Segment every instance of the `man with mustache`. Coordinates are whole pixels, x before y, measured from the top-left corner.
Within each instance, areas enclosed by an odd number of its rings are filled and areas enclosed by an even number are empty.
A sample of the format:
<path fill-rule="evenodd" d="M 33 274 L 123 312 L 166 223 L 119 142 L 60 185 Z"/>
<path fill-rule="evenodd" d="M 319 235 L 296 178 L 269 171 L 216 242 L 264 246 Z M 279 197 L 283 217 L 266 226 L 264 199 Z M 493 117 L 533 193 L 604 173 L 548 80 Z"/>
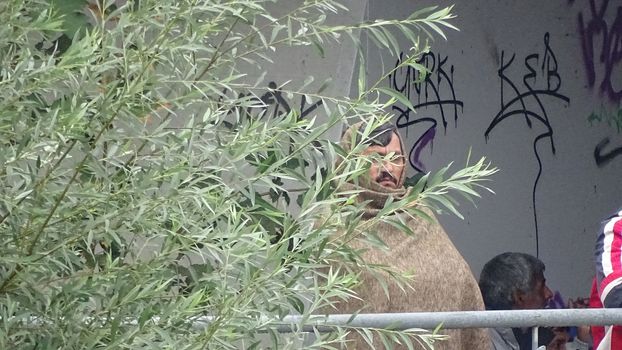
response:
<path fill-rule="evenodd" d="M 365 155 L 370 155 L 380 158 L 393 154 L 393 160 L 384 162 L 373 162 L 370 167 L 369 172 L 367 177 L 373 180 L 381 186 L 393 189 L 397 189 L 402 183 L 405 164 L 401 142 L 396 129 L 391 125 L 384 125 L 378 129 L 374 130 L 368 142 L 369 146 L 362 152 Z"/>
<path fill-rule="evenodd" d="M 381 240 L 386 248 L 382 248 L 363 238 L 367 232 L 338 234 L 367 263 L 387 266 L 400 273 L 408 275 L 408 286 L 402 287 L 385 273 L 386 290 L 370 270 L 360 271 L 362 282 L 355 291 L 360 299 L 352 298 L 345 303 L 339 303 L 331 313 L 370 313 L 484 310 L 484 306 L 478 286 L 469 267 L 439 224 L 399 210 L 389 218 L 408 226 L 412 235 L 386 221 L 364 226 L 365 230 Z M 365 203 L 362 220 L 368 220 L 376 216 L 389 200 L 398 201 L 409 195 L 409 189 L 404 188 L 405 172 L 404 148 L 398 130 L 393 125 L 383 125 L 373 130 L 368 138 L 362 138 L 363 122 L 349 128 L 342 137 L 341 146 L 347 151 L 353 150 L 352 141 L 368 146 L 361 152 L 371 157 L 372 162 L 366 175 L 354 183 L 347 183 L 338 187 L 345 195 L 357 191 L 356 200 L 360 203 Z M 463 329 L 459 330 L 441 330 L 441 334 L 449 335 L 449 339 L 434 344 L 434 349 L 449 350 L 488 350 L 491 344 L 487 332 L 482 329 Z M 348 349 L 365 349 L 370 347 L 361 337 L 354 337 Z M 373 344 L 378 348 L 384 348 L 376 336 Z M 433 214 L 425 208 L 416 206 L 433 218 Z M 415 349 L 429 349 L 421 344 L 415 344 Z"/>

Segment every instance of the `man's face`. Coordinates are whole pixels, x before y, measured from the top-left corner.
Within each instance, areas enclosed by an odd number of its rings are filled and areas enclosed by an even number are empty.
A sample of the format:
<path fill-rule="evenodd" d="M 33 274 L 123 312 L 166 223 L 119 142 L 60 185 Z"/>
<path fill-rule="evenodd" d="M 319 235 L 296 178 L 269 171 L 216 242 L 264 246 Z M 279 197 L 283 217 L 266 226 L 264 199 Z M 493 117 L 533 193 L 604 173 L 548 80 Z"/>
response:
<path fill-rule="evenodd" d="M 401 181 L 403 174 L 405 163 L 401 148 L 399 136 L 394 132 L 392 132 L 391 140 L 386 146 L 372 145 L 363 151 L 363 155 L 373 155 L 382 158 L 390 154 L 393 154 L 390 161 L 385 161 L 379 160 L 372 163 L 368 173 L 369 179 L 376 182 L 382 186 L 395 189 Z"/>
<path fill-rule="evenodd" d="M 549 299 L 553 298 L 553 294 L 546 284 L 546 281 L 542 273 L 536 277 L 536 282 L 535 286 L 531 292 L 527 293 L 521 293 L 515 298 L 516 304 L 516 309 L 541 309 L 545 307 Z"/>

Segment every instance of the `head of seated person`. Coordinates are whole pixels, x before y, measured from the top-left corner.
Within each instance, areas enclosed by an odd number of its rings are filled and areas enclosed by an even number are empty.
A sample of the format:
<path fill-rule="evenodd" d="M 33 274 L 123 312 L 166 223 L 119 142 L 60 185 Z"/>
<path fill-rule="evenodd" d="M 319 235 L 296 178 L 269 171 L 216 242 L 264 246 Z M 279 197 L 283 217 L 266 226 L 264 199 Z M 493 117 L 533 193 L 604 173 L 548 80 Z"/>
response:
<path fill-rule="evenodd" d="M 508 252 L 498 255 L 485 264 L 480 276 L 479 284 L 486 310 L 512 310 L 541 309 L 545 307 L 554 294 L 546 284 L 544 273 L 545 267 L 542 261 L 535 257 L 528 254 Z M 529 328 L 519 328 L 505 329 L 499 328 L 491 331 L 491 337 L 494 349 L 532 349 L 532 333 Z M 538 343 L 551 350 L 564 349 L 569 338 L 565 328 L 557 328 L 539 327 Z"/>
<path fill-rule="evenodd" d="M 496 256 L 485 264 L 480 276 L 479 283 L 485 305 L 487 310 L 505 310 L 538 309 L 544 308 L 549 300 L 553 297 L 553 293 L 546 284 L 544 273 L 545 268 L 544 263 L 537 258 L 528 254 L 522 253 L 507 252 Z"/>

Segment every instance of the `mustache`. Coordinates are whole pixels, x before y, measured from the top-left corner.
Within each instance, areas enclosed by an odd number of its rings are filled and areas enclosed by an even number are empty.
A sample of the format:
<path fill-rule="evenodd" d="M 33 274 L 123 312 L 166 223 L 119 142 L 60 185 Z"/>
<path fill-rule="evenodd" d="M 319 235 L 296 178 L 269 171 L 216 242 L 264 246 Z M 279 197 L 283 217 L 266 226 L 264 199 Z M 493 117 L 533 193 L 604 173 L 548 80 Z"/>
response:
<path fill-rule="evenodd" d="M 376 182 L 380 182 L 385 180 L 389 180 L 396 184 L 397 184 L 397 179 L 394 175 L 387 171 L 381 171 L 377 177 L 375 178 Z"/>

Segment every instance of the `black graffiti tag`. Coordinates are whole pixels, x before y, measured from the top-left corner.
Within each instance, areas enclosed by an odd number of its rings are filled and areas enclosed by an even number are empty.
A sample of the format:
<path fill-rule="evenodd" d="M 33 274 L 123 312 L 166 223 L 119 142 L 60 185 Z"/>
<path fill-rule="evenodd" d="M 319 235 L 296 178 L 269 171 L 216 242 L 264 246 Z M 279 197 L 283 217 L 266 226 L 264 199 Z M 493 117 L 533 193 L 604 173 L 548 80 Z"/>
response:
<path fill-rule="evenodd" d="M 416 112 L 405 106 L 396 104 L 391 107 L 397 113 L 396 126 L 400 129 L 405 129 L 405 137 L 416 128 L 419 133 L 409 152 L 409 163 L 416 171 L 425 172 L 425 166 L 421 160 L 421 154 L 424 149 L 432 148 L 437 129 L 439 115 L 444 132 L 447 132 L 448 118 L 453 118 L 455 128 L 459 115 L 463 110 L 463 102 L 456 98 L 453 75 L 454 71 L 454 66 L 447 63 L 449 57 L 429 52 L 415 62 L 427 68 L 428 74 L 422 75 L 417 70 L 410 66 L 401 67 L 388 76 L 390 88 L 395 90 L 405 95 L 413 105 Z M 396 63 L 395 67 L 399 66 L 405 58 L 402 52 Z M 436 113 L 429 113 L 431 108 Z"/>
<path fill-rule="evenodd" d="M 263 118 L 268 118 L 277 119 L 289 114 L 295 106 L 295 102 L 287 98 L 287 94 L 284 94 L 281 88 L 272 80 L 268 85 L 268 91 L 259 97 L 251 92 L 246 93 L 242 92 L 238 94 L 235 102 L 239 104 L 228 108 L 226 116 L 235 115 L 237 121 L 225 120 L 222 121 L 223 125 L 230 129 L 235 129 L 242 120 L 263 120 Z M 299 108 L 295 110 L 298 120 L 303 119 L 323 104 L 323 100 L 320 99 L 313 103 L 307 105 L 307 97 L 301 94 Z M 285 191 L 280 189 L 278 190 L 271 188 L 269 194 L 273 202 L 282 197 L 289 205 L 290 199 L 289 194 Z M 218 100 L 221 108 L 225 108 L 224 103 L 225 96 L 232 91 L 225 89 L 222 92 Z M 280 177 L 274 177 L 271 181 L 275 184 L 280 186 L 284 184 Z M 294 149 L 294 140 L 289 137 L 289 149 L 292 153 Z M 305 166 L 308 164 L 305 160 Z"/>
<path fill-rule="evenodd" d="M 251 93 L 244 93 L 242 92 L 238 94 L 238 100 L 243 100 L 248 99 L 250 102 L 246 108 L 236 107 L 230 108 L 227 114 L 238 113 L 249 119 L 260 119 L 264 117 L 270 117 L 275 118 L 290 113 L 294 102 L 288 100 L 281 89 L 277 86 L 276 82 L 272 81 L 268 85 L 268 91 L 259 97 Z M 307 106 L 307 98 L 304 96 L 300 96 L 300 106 L 297 110 L 298 119 L 303 119 L 324 103 L 321 99 Z M 227 94 L 227 90 L 223 90 L 222 94 L 219 100 L 222 102 L 223 96 Z M 224 122 L 228 127 L 232 127 L 232 123 Z"/>
<path fill-rule="evenodd" d="M 544 126 L 544 131 L 539 133 L 532 142 L 533 151 L 538 164 L 538 172 L 533 187 L 532 200 L 536 240 L 536 253 L 539 254 L 539 247 L 538 224 L 536 205 L 536 195 L 538 183 L 542 173 L 542 164 L 540 154 L 537 147 L 539 142 L 548 140 L 552 154 L 556 152 L 553 135 L 554 131 L 550 123 L 544 99 L 554 99 L 570 103 L 569 98 L 558 92 L 562 84 L 562 80 L 558 72 L 558 65 L 556 57 L 549 43 L 550 36 L 548 32 L 544 36 L 544 52 L 527 55 L 524 60 L 525 73 L 522 80 L 523 86 L 519 87 L 509 75 L 508 70 L 513 66 L 516 55 L 515 53 L 506 61 L 505 51 L 501 51 L 501 60 L 498 75 L 501 81 L 500 87 L 501 107 L 484 133 L 487 142 L 492 132 L 504 121 L 512 117 L 524 118 L 526 125 L 531 129 L 534 122 Z M 506 85 L 514 97 L 507 99 Z M 536 82 L 541 82 L 542 86 L 538 86 Z"/>

